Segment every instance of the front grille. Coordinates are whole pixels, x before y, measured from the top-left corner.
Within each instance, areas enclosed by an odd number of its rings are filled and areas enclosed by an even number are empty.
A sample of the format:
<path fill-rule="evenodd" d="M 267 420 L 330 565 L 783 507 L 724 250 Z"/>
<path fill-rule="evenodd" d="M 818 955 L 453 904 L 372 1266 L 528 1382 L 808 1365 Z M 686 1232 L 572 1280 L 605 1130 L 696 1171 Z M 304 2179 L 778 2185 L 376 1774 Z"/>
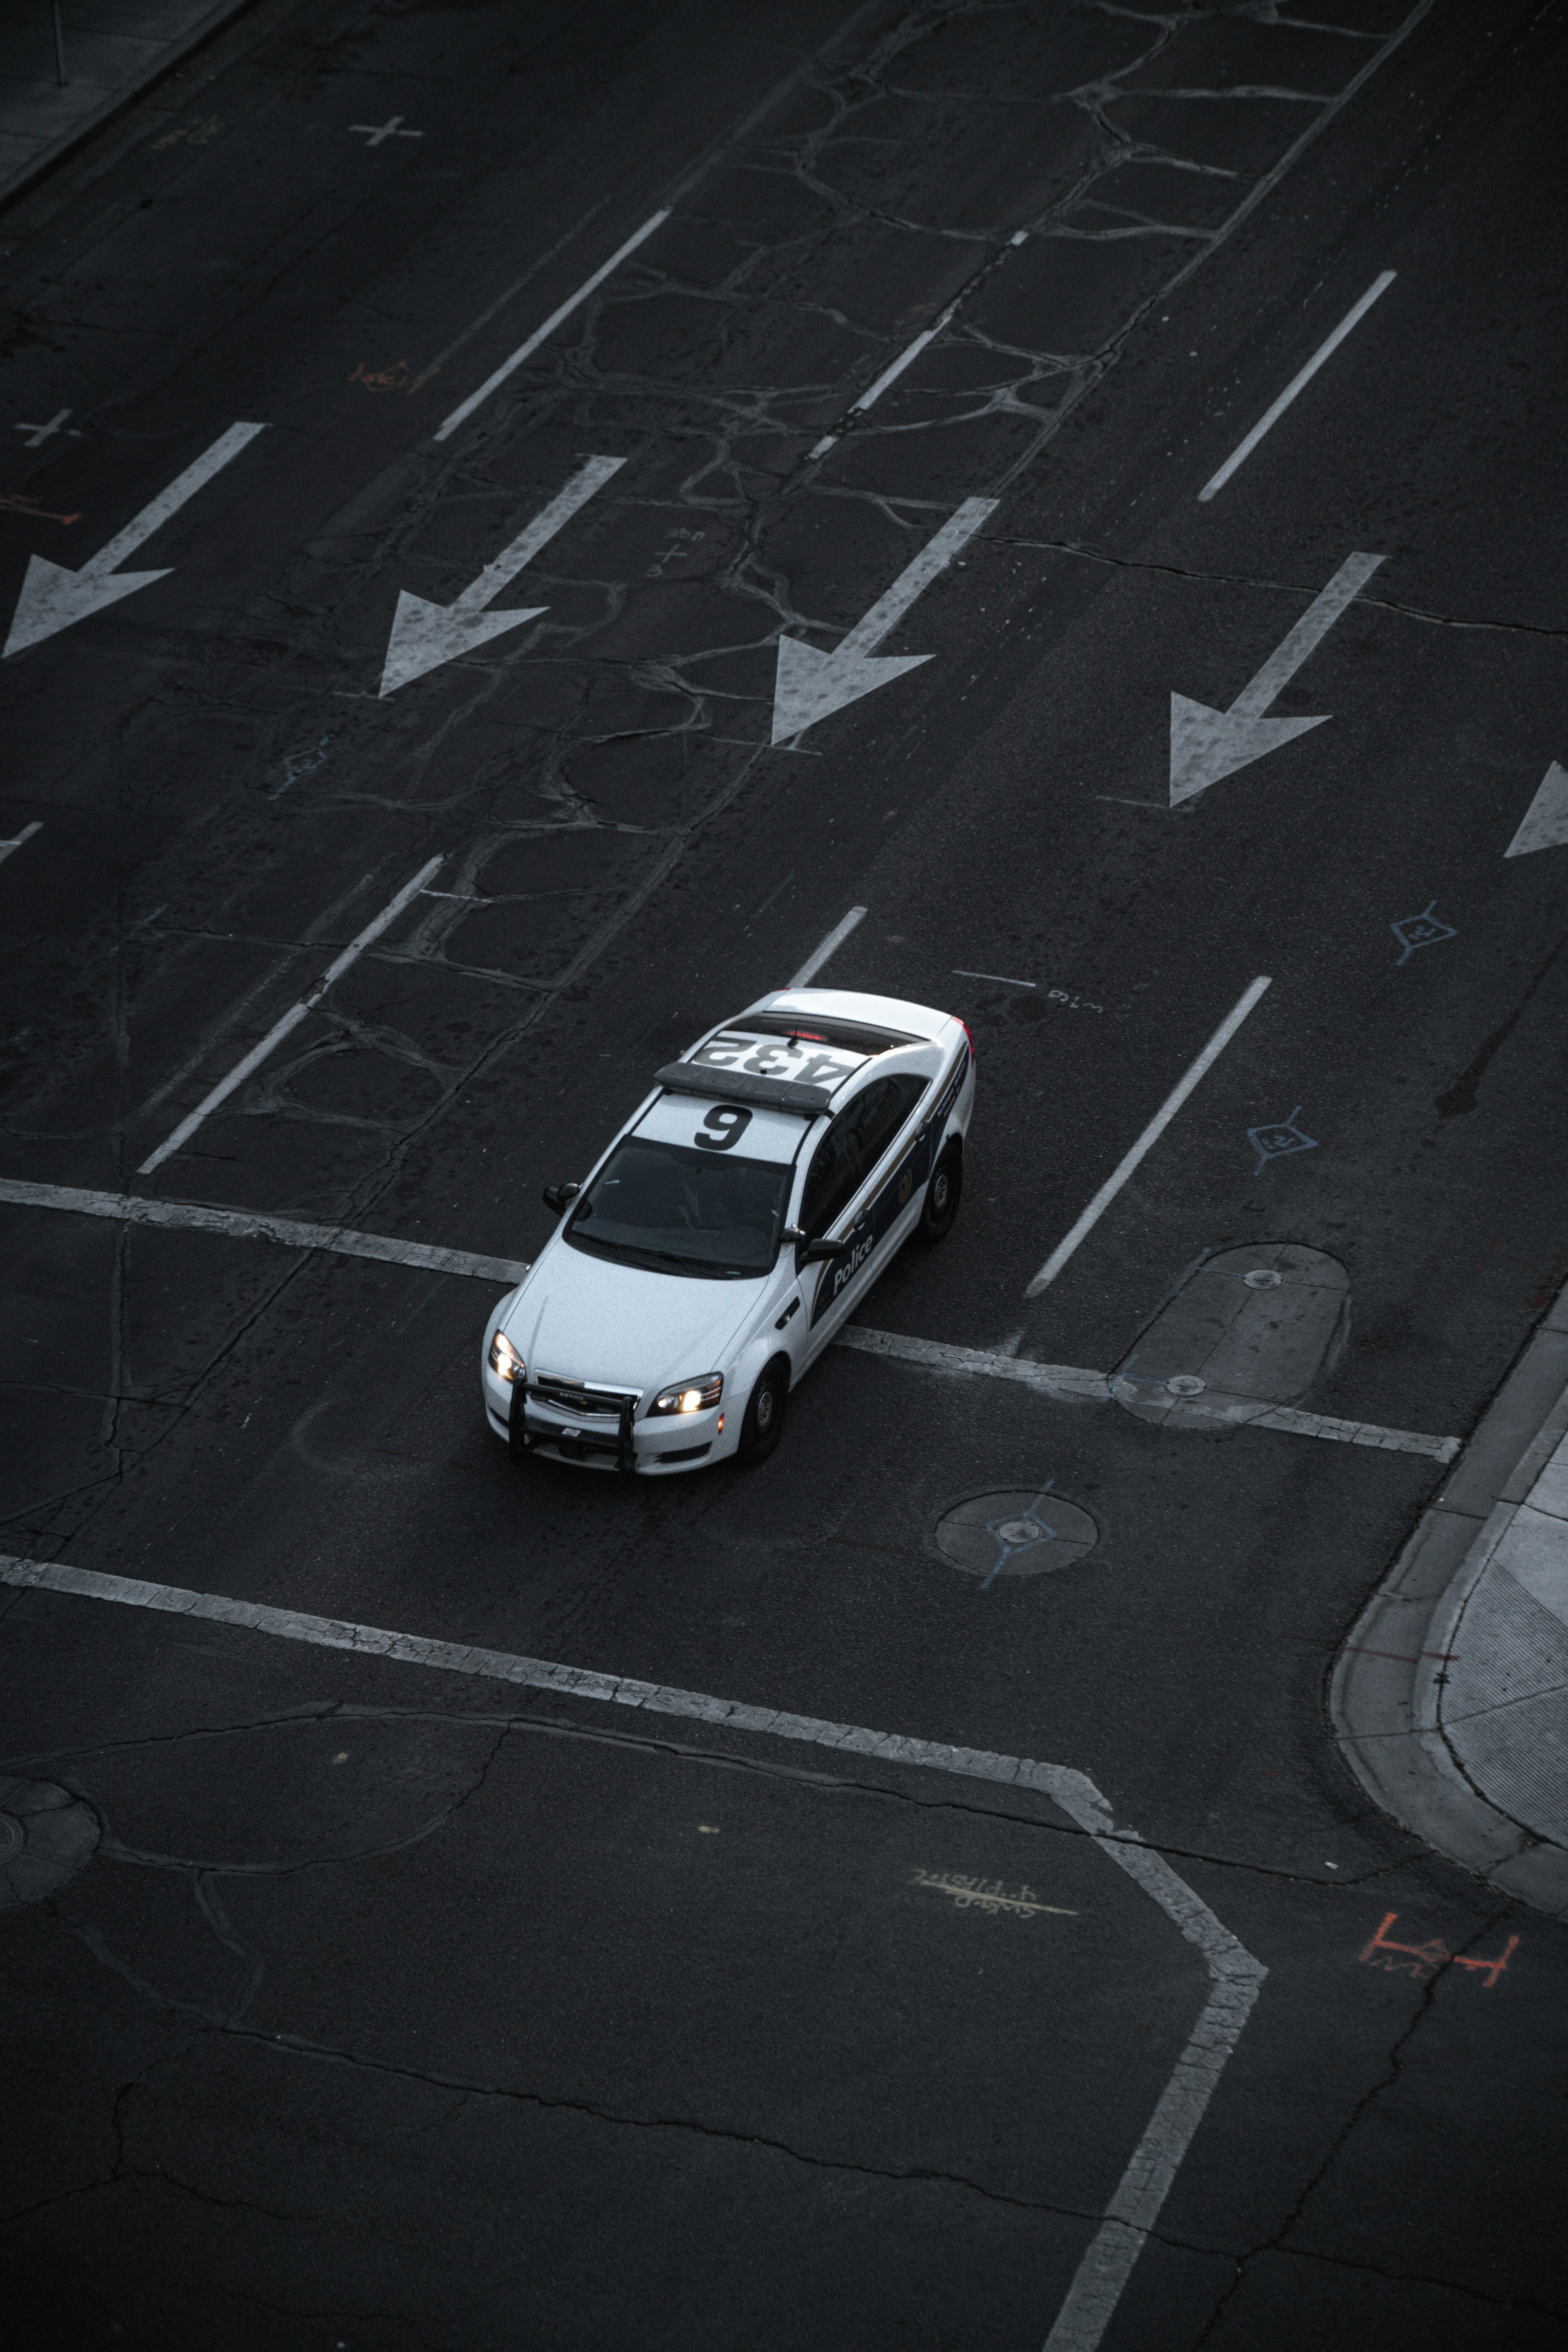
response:
<path fill-rule="evenodd" d="M 530 1394 L 538 1402 L 575 1417 L 618 1419 L 628 1406 L 635 1410 L 641 1391 L 540 1372 L 530 1385 Z"/>

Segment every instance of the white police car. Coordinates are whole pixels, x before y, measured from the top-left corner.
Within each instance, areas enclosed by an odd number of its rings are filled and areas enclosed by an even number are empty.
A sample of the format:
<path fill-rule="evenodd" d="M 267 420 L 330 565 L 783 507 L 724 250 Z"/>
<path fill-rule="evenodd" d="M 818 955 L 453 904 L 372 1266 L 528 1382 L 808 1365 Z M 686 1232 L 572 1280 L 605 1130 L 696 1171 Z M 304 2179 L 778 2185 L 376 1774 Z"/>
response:
<path fill-rule="evenodd" d="M 761 1461 L 778 1442 L 789 1393 L 908 1237 L 940 1241 L 955 1218 L 973 1091 L 972 1042 L 961 1021 L 928 1007 L 860 993 L 806 989 L 769 995 L 659 1071 L 652 1091 L 582 1183 L 548 1188 L 543 1197 L 563 1220 L 521 1284 L 497 1305 L 485 1333 L 480 1372 L 487 1424 L 520 1461 L 537 1455 L 642 1475 L 672 1475 L 734 1455 Z"/>

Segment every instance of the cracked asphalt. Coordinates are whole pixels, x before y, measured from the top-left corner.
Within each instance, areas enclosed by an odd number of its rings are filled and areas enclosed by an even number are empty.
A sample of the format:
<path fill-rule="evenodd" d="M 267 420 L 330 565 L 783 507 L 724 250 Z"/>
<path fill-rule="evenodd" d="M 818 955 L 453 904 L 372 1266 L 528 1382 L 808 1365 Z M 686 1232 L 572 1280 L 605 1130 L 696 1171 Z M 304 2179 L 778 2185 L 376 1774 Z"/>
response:
<path fill-rule="evenodd" d="M 1109 1 L 258 5 L 0 217 L 7 266 L 0 594 L 10 615 L 33 554 L 77 572 L 238 419 L 267 426 L 131 561 L 167 575 L 4 663 L 0 1178 L 254 1212 L 520 1260 L 549 1234 L 540 1186 L 580 1173 L 666 1058 L 796 968 L 852 906 L 867 909 L 822 980 L 951 1006 L 974 1031 L 979 1089 L 961 1220 L 942 1250 L 897 1260 L 858 1317 L 894 1336 L 1111 1372 L 1205 1254 L 1301 1242 L 1349 1270 L 1352 1314 L 1300 1403 L 1332 1420 L 1464 1438 L 1568 1267 L 1562 851 L 1503 856 L 1563 734 L 1563 0 L 1115 5 Z M 92 1858 L 0 1918 L 9 2056 L 1 2243 L 14 2341 L 31 2347 L 508 2352 L 518 2347 L 1104 2352 L 1542 2352 L 1568 2343 L 1561 2209 L 1568 1940 L 1372 1811 L 1327 1737 L 1329 1663 L 1444 1475 L 1432 1456 L 1247 1427 L 1213 1436 L 957 1369 L 833 1349 L 802 1386 L 767 1465 L 651 1485 L 509 1465 L 475 1394 L 483 1279 L 4 1201 L 5 1551 L 1080 1773 L 1268 1974 L 1110 2305 L 1086 2320 L 1068 2294 L 1168 2096 L 1203 2060 L 1205 1949 L 1089 1831 L 1028 1780 L 630 1705 L 59 1591 L 0 1588 L 5 1775 L 55 1783 L 94 1809 Z M 1226 708 L 1355 549 L 1384 562 L 1273 707 L 1330 722 L 1170 808 L 1171 694 Z M 776 640 L 837 646 L 967 498 L 997 505 L 882 648 L 932 659 L 772 749 Z M 626 461 L 497 601 L 544 613 L 384 697 L 378 690 L 399 591 L 449 606 L 593 454 Z M 1100 1529 L 1071 1568 L 984 1583 L 943 1558 L 933 1529 L 958 1501 L 1052 1485 Z M 1049 1289 L 1028 1281 L 1255 976 L 1260 1004 Z M 428 859 L 434 881 L 179 1150 L 142 1164 Z M 1221 493 L 1197 493 L 1381 270 L 1395 282 Z M 465 420 L 442 423 L 657 211 L 668 215 Z M 1435 908 L 1443 936 L 1404 956 L 1394 927 Z M 1296 1119 L 1300 1147 L 1272 1157 L 1248 1137 Z"/>

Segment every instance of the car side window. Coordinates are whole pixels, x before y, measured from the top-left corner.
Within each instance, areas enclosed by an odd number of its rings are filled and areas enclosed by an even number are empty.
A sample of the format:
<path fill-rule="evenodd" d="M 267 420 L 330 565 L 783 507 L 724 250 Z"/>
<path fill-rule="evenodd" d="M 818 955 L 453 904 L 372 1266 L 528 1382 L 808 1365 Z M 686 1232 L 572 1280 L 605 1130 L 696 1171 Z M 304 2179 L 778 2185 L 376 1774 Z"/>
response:
<path fill-rule="evenodd" d="M 836 1118 L 822 1139 L 813 1160 L 804 1190 L 800 1222 L 808 1237 L 815 1239 L 828 1230 L 884 1153 L 926 1089 L 927 1080 L 903 1074 L 881 1079 L 867 1088 Z"/>
<path fill-rule="evenodd" d="M 928 1080 L 912 1075 L 889 1076 L 868 1089 L 855 1108 L 862 1109 L 862 1160 L 860 1178 L 867 1176 L 892 1142 L 927 1087 Z"/>
<path fill-rule="evenodd" d="M 855 1106 L 834 1119 L 820 1139 L 810 1166 L 802 1195 L 800 1223 L 808 1238 L 816 1239 L 824 1234 L 851 1196 L 856 1185 L 854 1141 L 849 1124 Z"/>

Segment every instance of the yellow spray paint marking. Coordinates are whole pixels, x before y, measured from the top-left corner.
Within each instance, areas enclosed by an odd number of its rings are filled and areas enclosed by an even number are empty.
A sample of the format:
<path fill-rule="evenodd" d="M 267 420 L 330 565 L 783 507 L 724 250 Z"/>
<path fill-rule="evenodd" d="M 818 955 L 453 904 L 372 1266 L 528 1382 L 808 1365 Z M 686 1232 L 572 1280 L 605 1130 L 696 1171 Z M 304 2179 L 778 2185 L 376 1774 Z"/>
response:
<path fill-rule="evenodd" d="M 704 1824 L 700 1823 L 697 1825 L 700 1834 L 719 1834 L 720 1832 L 718 1825 Z"/>
<path fill-rule="evenodd" d="M 918 1865 L 911 1874 L 911 1883 L 951 1896 L 957 1909 L 978 1908 L 992 1916 L 1005 1914 L 1026 1918 L 1043 1914 L 1068 1916 L 1079 1916 L 1076 1910 L 1046 1903 L 1026 1884 L 1011 1894 L 1003 1881 L 987 1881 L 966 1874 L 930 1871 Z"/>

